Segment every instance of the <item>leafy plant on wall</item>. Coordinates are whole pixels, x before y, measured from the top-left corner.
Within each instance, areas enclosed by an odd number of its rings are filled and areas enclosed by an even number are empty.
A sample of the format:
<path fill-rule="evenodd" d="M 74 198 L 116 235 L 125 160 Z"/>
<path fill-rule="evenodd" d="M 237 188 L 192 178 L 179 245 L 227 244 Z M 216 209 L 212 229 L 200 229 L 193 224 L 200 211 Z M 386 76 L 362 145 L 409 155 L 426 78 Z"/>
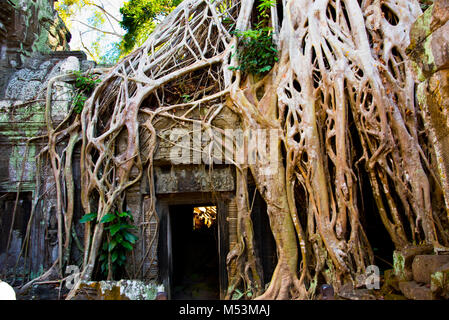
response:
<path fill-rule="evenodd" d="M 231 70 L 239 70 L 257 75 L 266 73 L 273 67 L 274 63 L 278 61 L 278 51 L 273 43 L 273 29 L 269 25 L 269 14 L 270 8 L 276 4 L 276 1 L 270 0 L 263 0 L 257 7 L 259 12 L 258 17 L 259 21 L 253 28 L 246 31 L 235 30 L 233 33 L 239 38 L 239 47 L 236 53 L 238 57 L 240 65 L 236 67 L 230 67 Z"/>
<path fill-rule="evenodd" d="M 99 258 L 101 273 L 109 280 L 113 279 L 124 267 L 127 259 L 127 252 L 132 251 L 135 244 L 138 239 L 138 237 L 131 232 L 136 227 L 131 224 L 133 222 L 133 218 L 129 211 L 125 211 L 121 212 L 117 211 L 114 213 L 108 213 L 102 218 L 100 222 L 105 224 L 105 230 L 107 230 L 106 238 L 103 242 Z M 83 216 L 80 222 L 83 223 L 94 221 L 97 219 L 97 213 L 90 213 Z"/>
<path fill-rule="evenodd" d="M 92 93 L 96 85 L 102 81 L 99 77 L 89 73 L 84 73 L 80 71 L 76 71 L 75 74 L 77 77 L 75 80 L 75 85 L 76 91 L 73 103 L 74 112 L 78 113 L 78 114 L 82 112 L 83 108 L 88 96 Z"/>

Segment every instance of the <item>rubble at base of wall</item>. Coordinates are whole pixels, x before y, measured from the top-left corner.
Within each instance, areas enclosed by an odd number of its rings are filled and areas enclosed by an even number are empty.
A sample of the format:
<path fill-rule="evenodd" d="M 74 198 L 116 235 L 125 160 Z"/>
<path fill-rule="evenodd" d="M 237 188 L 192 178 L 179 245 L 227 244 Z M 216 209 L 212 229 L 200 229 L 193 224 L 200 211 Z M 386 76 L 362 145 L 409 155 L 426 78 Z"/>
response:
<path fill-rule="evenodd" d="M 146 283 L 139 280 L 121 280 L 119 281 L 96 281 L 82 282 L 74 300 L 155 300 L 158 293 L 164 291 L 164 286 L 154 282 Z"/>

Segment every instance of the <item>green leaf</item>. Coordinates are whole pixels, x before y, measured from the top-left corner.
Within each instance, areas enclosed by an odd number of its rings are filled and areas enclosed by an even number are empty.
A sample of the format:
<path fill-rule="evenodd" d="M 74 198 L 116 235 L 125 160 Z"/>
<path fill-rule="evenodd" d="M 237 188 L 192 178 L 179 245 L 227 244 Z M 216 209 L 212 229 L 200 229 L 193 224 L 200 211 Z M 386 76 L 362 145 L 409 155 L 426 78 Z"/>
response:
<path fill-rule="evenodd" d="M 121 243 L 123 240 L 123 236 L 119 233 L 118 233 L 114 236 L 114 240 L 115 239 L 117 243 Z"/>
<path fill-rule="evenodd" d="M 117 243 L 115 240 L 113 240 L 109 243 L 108 250 L 110 252 L 116 247 Z"/>
<path fill-rule="evenodd" d="M 127 241 L 123 241 L 121 244 L 122 246 L 128 250 L 131 250 L 129 251 L 133 250 L 133 246 L 128 242 Z"/>
<path fill-rule="evenodd" d="M 117 217 L 113 214 L 109 213 L 104 216 L 103 217 L 100 222 L 101 223 L 105 223 L 114 221 L 116 218 Z"/>
<path fill-rule="evenodd" d="M 95 213 L 90 213 L 86 214 L 81 218 L 79 222 L 82 223 L 84 223 L 92 221 L 97 218 L 97 213 L 93 212 Z"/>
<path fill-rule="evenodd" d="M 273 67 L 270 66 L 266 66 L 262 68 L 258 71 L 261 73 L 268 71 Z"/>
<path fill-rule="evenodd" d="M 111 262 L 113 263 L 117 260 L 118 256 L 118 252 L 116 251 L 114 251 L 111 255 Z"/>
<path fill-rule="evenodd" d="M 124 234 L 124 238 L 132 244 L 134 244 L 138 239 L 138 237 L 131 233 L 127 232 L 125 233 Z"/>
<path fill-rule="evenodd" d="M 138 227 L 128 224 L 122 224 L 121 227 L 121 229 L 135 229 Z"/>
<path fill-rule="evenodd" d="M 100 261 L 102 261 L 108 258 L 106 257 L 109 256 L 105 253 L 104 253 L 100 255 L 99 260 Z"/>
<path fill-rule="evenodd" d="M 129 212 L 125 211 L 124 212 L 118 213 L 117 213 L 119 217 L 127 217 L 132 218 L 131 214 Z"/>
<path fill-rule="evenodd" d="M 113 236 L 121 229 L 122 225 L 123 224 L 116 223 L 118 224 L 115 224 L 109 227 L 108 228 L 110 232 L 111 236 Z"/>

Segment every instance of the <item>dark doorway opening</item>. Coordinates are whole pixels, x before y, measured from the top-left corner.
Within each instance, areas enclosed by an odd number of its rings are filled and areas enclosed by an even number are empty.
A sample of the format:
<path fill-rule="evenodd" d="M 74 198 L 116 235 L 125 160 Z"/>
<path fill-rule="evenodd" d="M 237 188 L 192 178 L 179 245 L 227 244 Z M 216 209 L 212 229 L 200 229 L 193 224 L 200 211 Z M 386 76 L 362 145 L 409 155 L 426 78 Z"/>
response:
<path fill-rule="evenodd" d="M 254 186 L 250 186 L 249 193 L 253 198 L 252 203 L 252 209 L 251 216 L 253 224 L 255 245 L 256 252 L 262 267 L 263 273 L 263 285 L 265 286 L 270 283 L 273 273 L 278 261 L 277 257 L 276 244 L 270 226 L 269 218 L 267 212 L 267 206 L 260 194 Z"/>
<path fill-rule="evenodd" d="M 394 245 L 388 232 L 382 222 L 371 190 L 371 186 L 366 173 L 363 173 L 362 183 L 363 195 L 363 201 L 364 207 L 361 216 L 361 221 L 373 251 L 374 257 L 374 265 L 378 266 L 382 275 L 385 270 L 393 269 L 393 252 L 395 249 Z"/>
<path fill-rule="evenodd" d="M 0 272 L 5 272 L 13 270 L 13 268 L 18 267 L 17 270 L 21 269 L 25 272 L 27 272 L 21 268 L 25 266 L 23 257 L 18 261 L 22 247 L 31 212 L 32 198 L 32 192 L 20 192 L 17 196 L 17 193 L 11 192 L 9 193 L 0 193 Z M 17 200 L 17 206 L 14 215 L 14 209 L 16 205 Z"/>
<path fill-rule="evenodd" d="M 359 183 L 361 187 L 358 190 L 357 198 L 360 199 L 359 204 L 360 220 L 372 249 L 374 256 L 374 265 L 378 267 L 382 275 L 385 270 L 393 269 L 393 252 L 395 248 L 390 236 L 381 219 L 373 193 L 371 184 L 368 173 L 365 170 L 361 169 L 358 175 Z M 362 147 L 358 148 L 355 150 L 362 150 Z"/>
<path fill-rule="evenodd" d="M 216 212 L 216 208 L 210 204 L 202 205 L 174 205 L 169 207 L 169 211 L 171 230 L 173 271 L 172 276 L 172 299 L 203 300 L 220 298 L 219 272 L 218 229 L 217 216 L 213 219 L 204 219 L 198 218 L 198 213 L 205 208 L 208 207 Z"/>
<path fill-rule="evenodd" d="M 360 220 L 374 254 L 374 265 L 380 268 L 381 275 L 385 270 L 393 268 L 393 252 L 395 248 L 390 236 L 382 222 L 373 193 L 369 175 L 364 166 L 365 162 L 359 163 L 355 172 L 357 176 L 359 186 L 357 189 L 357 201 L 359 205 L 358 209 L 360 214 Z M 352 148 L 355 152 L 354 159 L 361 159 L 363 156 L 363 147 L 356 127 L 351 109 L 349 109 L 348 116 L 348 120 L 351 137 L 352 144 Z"/>

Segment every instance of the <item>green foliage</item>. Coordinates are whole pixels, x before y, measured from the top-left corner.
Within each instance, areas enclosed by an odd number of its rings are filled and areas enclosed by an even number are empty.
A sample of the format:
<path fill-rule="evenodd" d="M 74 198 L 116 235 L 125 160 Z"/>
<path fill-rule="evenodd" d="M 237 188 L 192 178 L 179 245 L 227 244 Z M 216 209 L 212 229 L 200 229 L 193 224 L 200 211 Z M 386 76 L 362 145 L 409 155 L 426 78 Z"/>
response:
<path fill-rule="evenodd" d="M 428 9 L 433 3 L 435 1 L 431 0 L 421 0 L 419 1 L 421 9 L 424 11 Z"/>
<path fill-rule="evenodd" d="M 109 262 L 111 263 L 113 275 L 117 274 L 118 271 L 123 268 L 126 262 L 126 256 L 128 251 L 132 251 L 134 245 L 139 238 L 131 232 L 131 230 L 137 228 L 129 223 L 133 221 L 132 215 L 128 211 L 120 212 L 116 211 L 115 213 L 109 213 L 102 217 L 100 223 L 105 223 L 105 230 L 107 230 L 107 241 L 104 241 L 99 254 L 99 261 L 101 265 L 101 271 L 105 277 L 107 276 L 109 271 Z M 84 223 L 90 221 L 96 220 L 98 214 L 94 213 L 90 213 L 83 216 L 80 222 Z"/>
<path fill-rule="evenodd" d="M 276 0 L 262 0 L 260 4 L 258 6 L 259 13 L 259 17 L 263 19 L 261 20 L 268 20 L 270 16 L 270 8 L 276 5 Z"/>
<path fill-rule="evenodd" d="M 82 7 L 88 4 L 88 1 L 80 0 L 62 0 L 55 2 L 54 6 L 62 20 L 63 20 L 67 27 L 71 28 L 70 18 Z"/>
<path fill-rule="evenodd" d="M 97 84 L 102 81 L 98 78 L 99 77 L 89 73 L 84 73 L 76 70 L 75 74 L 77 77 L 75 83 L 76 92 L 73 103 L 73 108 L 76 113 L 81 113 L 88 96 L 91 94 Z"/>
<path fill-rule="evenodd" d="M 58 0 L 54 5 L 57 12 L 71 32 L 75 39 L 70 44 L 74 50 L 84 50 L 88 56 L 99 64 L 115 64 L 121 55 L 120 44 L 124 30 L 120 30 L 118 20 L 116 16 L 117 14 L 110 5 L 114 1 L 102 2 L 90 0 Z M 79 33 L 80 40 L 76 40 Z"/>
<path fill-rule="evenodd" d="M 192 99 L 192 97 L 188 94 L 185 94 L 181 95 L 181 98 L 183 98 L 183 102 L 186 103 L 190 102 Z"/>
<path fill-rule="evenodd" d="M 78 113 L 79 114 L 81 113 L 84 106 L 85 102 L 87 99 L 88 98 L 84 95 L 79 93 L 77 94 L 76 94 L 73 102 L 73 106 L 74 112 Z"/>
<path fill-rule="evenodd" d="M 85 91 L 91 92 L 100 81 L 100 79 L 92 74 L 86 73 L 84 73 L 80 71 L 76 71 L 75 73 L 77 77 L 75 81 L 75 87 L 80 90 Z"/>
<path fill-rule="evenodd" d="M 82 223 L 84 223 L 92 221 L 96 219 L 97 215 L 97 213 L 90 213 L 86 214 L 81 218 L 79 222 Z"/>
<path fill-rule="evenodd" d="M 240 39 L 240 47 L 237 53 L 240 64 L 237 68 L 230 67 L 230 68 L 254 74 L 262 74 L 269 71 L 278 59 L 277 55 L 278 51 L 273 44 L 272 33 L 272 28 L 263 28 L 258 30 L 249 30 L 244 32 L 236 31 L 235 33 Z"/>
<path fill-rule="evenodd" d="M 239 289 L 235 289 L 235 291 L 232 296 L 231 299 L 234 300 L 239 300 L 243 298 L 251 299 L 252 295 L 253 295 L 251 291 L 253 290 L 250 288 L 249 288 L 244 292 L 240 291 Z"/>
<path fill-rule="evenodd" d="M 276 0 L 262 0 L 258 7 L 259 13 L 258 17 L 259 21 L 254 27 L 256 28 L 243 31 L 236 30 L 232 32 L 239 38 L 239 47 L 236 53 L 238 57 L 240 65 L 236 67 L 230 67 L 231 70 L 239 70 L 257 75 L 268 72 L 278 60 L 278 51 L 273 43 L 273 29 L 268 26 L 270 15 L 270 8 L 276 4 Z"/>
<path fill-rule="evenodd" d="M 122 57 L 130 52 L 137 46 L 141 45 L 159 22 L 183 1 L 181 0 L 127 0 L 120 9 L 121 17 L 117 17 L 114 10 L 101 2 L 90 0 L 60 0 L 55 3 L 55 8 L 69 29 L 73 32 L 79 32 L 82 42 L 73 44 L 80 50 L 83 50 L 95 61 L 100 64 L 114 64 Z M 72 24 L 78 29 L 72 30 Z M 119 24 L 123 30 L 117 28 Z M 127 31 L 124 35 L 122 30 Z"/>
<path fill-rule="evenodd" d="M 125 52 L 130 52 L 136 44 L 140 44 L 154 28 L 157 22 L 170 13 L 183 0 L 130 0 L 119 10 L 122 15 L 121 27 L 127 31 L 122 41 L 122 47 Z"/>
<path fill-rule="evenodd" d="M 120 212 L 116 211 L 115 213 L 109 213 L 102 218 L 100 222 L 106 224 L 105 230 L 108 230 L 108 235 L 107 237 L 108 241 L 103 244 L 99 259 L 101 263 L 101 269 L 104 274 L 107 275 L 109 270 L 109 257 L 111 261 L 113 275 L 117 272 L 119 268 L 123 267 L 126 261 L 126 252 L 133 250 L 133 246 L 137 240 L 139 238 L 130 232 L 136 227 L 127 223 L 134 220 L 132 216 L 129 212 Z"/>

